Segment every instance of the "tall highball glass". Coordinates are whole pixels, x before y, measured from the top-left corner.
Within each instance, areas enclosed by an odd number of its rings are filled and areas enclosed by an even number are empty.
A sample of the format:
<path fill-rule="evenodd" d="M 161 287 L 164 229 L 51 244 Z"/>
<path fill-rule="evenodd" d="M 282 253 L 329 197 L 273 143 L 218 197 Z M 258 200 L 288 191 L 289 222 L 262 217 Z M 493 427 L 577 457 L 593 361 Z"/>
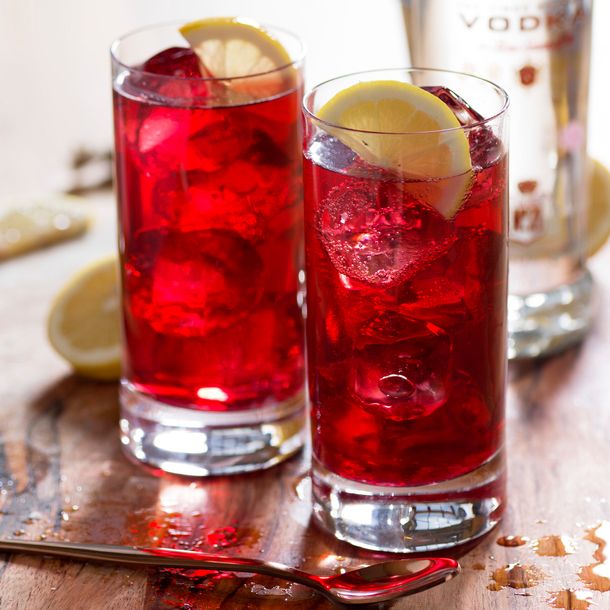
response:
<path fill-rule="evenodd" d="M 308 368 L 313 446 L 313 497 L 316 518 L 338 538 L 369 549 L 402 552 L 442 549 L 481 536 L 499 521 L 505 502 L 504 451 L 504 417 L 506 350 L 507 239 L 507 97 L 501 89 L 488 81 L 457 73 L 429 70 L 404 69 L 375 71 L 344 76 L 318 85 L 305 98 L 305 202 Z M 373 132 L 349 130 L 321 119 L 317 113 L 338 91 L 369 81 L 398 81 L 421 86 L 450 106 L 461 126 L 439 132 Z M 424 150 L 430 160 L 455 137 L 463 142 L 470 159 L 469 172 L 432 178 L 409 174 L 409 150 Z M 343 142 L 356 141 L 370 149 L 403 151 L 406 161 L 400 174 L 366 160 Z"/>

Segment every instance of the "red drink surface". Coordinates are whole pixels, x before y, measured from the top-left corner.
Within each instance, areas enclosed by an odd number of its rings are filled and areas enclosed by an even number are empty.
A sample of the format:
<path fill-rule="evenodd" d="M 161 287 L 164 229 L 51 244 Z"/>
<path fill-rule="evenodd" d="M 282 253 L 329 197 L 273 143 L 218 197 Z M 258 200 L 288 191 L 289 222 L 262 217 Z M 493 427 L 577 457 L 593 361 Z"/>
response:
<path fill-rule="evenodd" d="M 151 74 L 132 72 L 115 84 L 114 98 L 117 182 L 119 195 L 126 378 L 138 389 L 166 403 L 218 410 L 255 407 L 288 399 L 301 390 L 304 378 L 302 314 L 297 300 L 299 271 L 302 266 L 302 163 L 300 153 L 300 90 L 294 90 L 270 99 L 220 107 L 206 100 L 210 81 L 194 78 L 198 63 L 190 50 L 169 48 L 147 61 L 143 68 Z"/>
<path fill-rule="evenodd" d="M 469 135 L 474 171 L 472 188 L 455 216 L 447 220 L 431 205 L 440 191 L 457 190 L 458 177 L 432 181 L 405 181 L 379 168 L 367 166 L 333 138 L 324 135 L 305 152 L 305 213 L 308 304 L 308 357 L 314 455 L 327 469 L 348 479 L 375 485 L 416 486 L 451 479 L 474 470 L 498 451 L 503 441 L 505 375 L 506 259 L 506 159 L 496 138 L 485 129 Z"/>

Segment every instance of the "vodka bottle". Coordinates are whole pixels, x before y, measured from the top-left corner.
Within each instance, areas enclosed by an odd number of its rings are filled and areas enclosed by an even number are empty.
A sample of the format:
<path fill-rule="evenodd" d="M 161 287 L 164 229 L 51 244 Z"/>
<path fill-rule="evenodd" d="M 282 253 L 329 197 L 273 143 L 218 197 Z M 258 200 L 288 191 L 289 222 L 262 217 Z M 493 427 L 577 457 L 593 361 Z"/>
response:
<path fill-rule="evenodd" d="M 509 329 L 509 357 L 533 357 L 559 350 L 583 337 L 591 321 L 592 280 L 585 264 L 584 245 L 587 193 L 586 127 L 589 73 L 592 0 L 402 0 L 412 65 L 460 70 L 488 78 L 506 89 L 511 101 Z M 476 109 L 477 100 L 466 100 Z"/>

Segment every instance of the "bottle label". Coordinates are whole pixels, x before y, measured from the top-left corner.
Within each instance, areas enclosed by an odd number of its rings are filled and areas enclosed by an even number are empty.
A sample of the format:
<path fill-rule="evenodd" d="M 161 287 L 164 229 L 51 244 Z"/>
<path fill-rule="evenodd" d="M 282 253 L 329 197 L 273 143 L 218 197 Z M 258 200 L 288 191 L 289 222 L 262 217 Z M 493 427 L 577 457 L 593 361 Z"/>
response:
<path fill-rule="evenodd" d="M 464 29 L 480 39 L 487 48 L 504 51 L 517 51 L 543 49 L 556 49 L 573 43 L 575 38 L 574 33 L 586 18 L 585 0 L 551 0 L 535 2 L 509 2 L 492 0 L 485 2 L 464 0 L 456 3 L 458 21 Z"/>
<path fill-rule="evenodd" d="M 570 196 L 565 184 L 558 182 L 559 169 L 568 155 L 584 155 L 586 127 L 586 94 L 588 67 L 588 34 L 592 0 L 405 0 L 406 20 L 413 20 L 409 29 L 412 64 L 461 71 L 482 76 L 502 86 L 508 93 L 511 101 L 510 174 L 510 239 L 526 245 L 538 240 L 558 225 L 558 216 L 570 214 L 571 203 L 558 200 Z M 471 103 L 477 108 L 476 98 Z"/>

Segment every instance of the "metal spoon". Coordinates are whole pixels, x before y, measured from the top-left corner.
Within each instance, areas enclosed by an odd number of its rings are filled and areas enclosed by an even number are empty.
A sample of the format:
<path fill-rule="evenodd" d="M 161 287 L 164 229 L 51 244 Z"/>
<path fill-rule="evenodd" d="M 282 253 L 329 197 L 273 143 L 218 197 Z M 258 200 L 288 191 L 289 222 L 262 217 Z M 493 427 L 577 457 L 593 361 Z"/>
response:
<path fill-rule="evenodd" d="M 238 557 L 225 557 L 183 550 L 56 542 L 41 542 L 21 540 L 0 540 L 0 551 L 20 552 L 100 562 L 194 569 L 206 569 L 237 572 L 255 573 L 282 578 L 311 587 L 332 601 L 347 604 L 359 604 L 376 603 L 415 593 L 444 582 L 458 574 L 460 570 L 459 564 L 451 558 L 425 558 L 393 560 L 372 565 L 332 576 L 318 576 L 280 564 Z"/>

